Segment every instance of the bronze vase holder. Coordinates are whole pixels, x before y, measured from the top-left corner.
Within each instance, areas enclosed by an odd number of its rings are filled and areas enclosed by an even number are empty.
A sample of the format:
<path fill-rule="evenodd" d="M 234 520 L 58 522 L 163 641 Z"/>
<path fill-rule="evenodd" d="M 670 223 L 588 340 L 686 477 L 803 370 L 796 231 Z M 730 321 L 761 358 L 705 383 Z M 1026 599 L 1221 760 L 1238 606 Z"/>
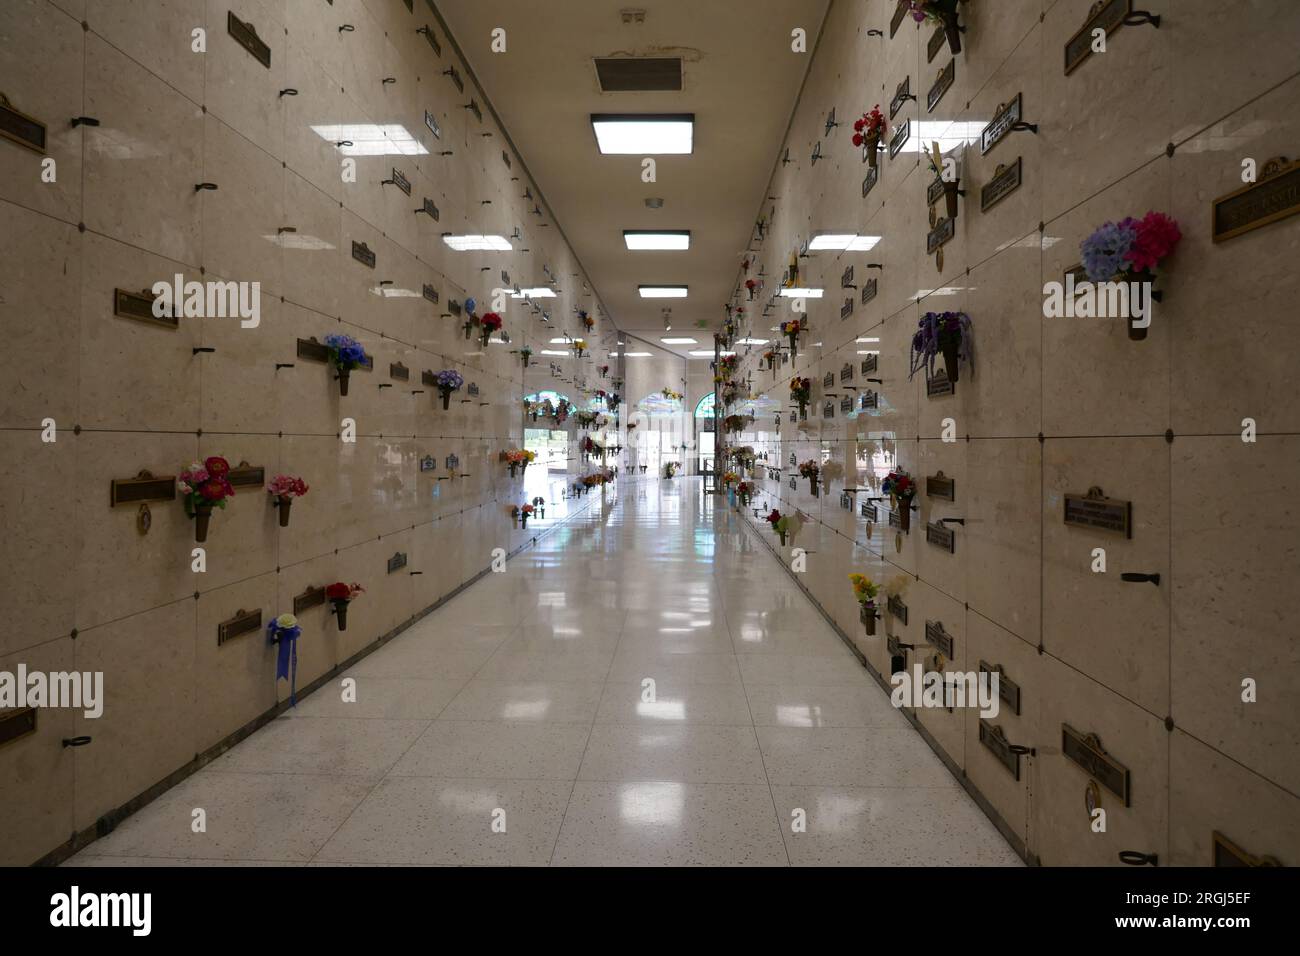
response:
<path fill-rule="evenodd" d="M 958 381 L 960 340 L 944 342 L 940 348 L 946 371 L 948 380 L 954 384 Z"/>
<path fill-rule="evenodd" d="M 195 539 L 196 543 L 206 542 L 209 529 L 209 525 L 214 505 L 209 502 L 202 502 L 193 506 L 194 510 L 192 517 L 195 521 Z"/>
<path fill-rule="evenodd" d="M 879 131 L 870 135 L 865 138 L 864 147 L 868 164 L 870 168 L 876 168 L 878 164 L 878 153 L 881 139 Z"/>
<path fill-rule="evenodd" d="M 957 11 L 951 12 L 941 12 L 940 16 L 950 51 L 954 55 L 960 53 L 962 48 L 961 35 L 965 28 L 959 25 Z"/>
<path fill-rule="evenodd" d="M 335 598 L 330 600 L 333 606 L 333 610 L 337 617 L 338 631 L 346 631 L 347 627 L 347 612 L 350 599 L 344 598 Z"/>
<path fill-rule="evenodd" d="M 282 495 L 276 497 L 275 501 L 279 514 L 279 527 L 289 527 L 290 510 L 293 502 L 291 497 Z"/>
<path fill-rule="evenodd" d="M 860 619 L 864 626 L 865 632 L 867 636 L 875 636 L 876 632 L 876 620 L 878 616 L 878 612 L 874 605 L 865 603 L 860 604 Z"/>
<path fill-rule="evenodd" d="M 337 368 L 336 377 L 339 383 L 340 395 L 347 396 L 349 391 L 350 369 L 341 366 Z"/>
<path fill-rule="evenodd" d="M 900 520 L 900 529 L 905 532 L 910 532 L 911 498 L 900 498 L 898 502 L 897 512 Z"/>
<path fill-rule="evenodd" d="M 443 410 L 448 410 L 452 389 L 442 388 L 440 390 L 441 394 Z"/>

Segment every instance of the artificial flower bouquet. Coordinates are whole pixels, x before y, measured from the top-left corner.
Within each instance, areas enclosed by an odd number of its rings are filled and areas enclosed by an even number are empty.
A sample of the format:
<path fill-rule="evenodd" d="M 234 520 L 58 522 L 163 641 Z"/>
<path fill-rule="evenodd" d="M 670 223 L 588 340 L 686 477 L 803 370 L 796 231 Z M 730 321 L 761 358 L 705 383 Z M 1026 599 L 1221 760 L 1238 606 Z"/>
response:
<path fill-rule="evenodd" d="M 332 334 L 325 337 L 324 343 L 329 353 L 329 360 L 335 369 L 340 388 L 340 395 L 347 396 L 351 371 L 361 366 L 365 359 L 364 349 L 353 337 L 340 334 Z"/>
<path fill-rule="evenodd" d="M 673 478 L 680 466 L 680 462 L 670 461 L 663 464 L 663 474 L 664 478 L 669 479 Z"/>
<path fill-rule="evenodd" d="M 738 414 L 726 415 L 723 421 L 723 429 L 726 434 L 738 434 L 744 431 L 748 424 L 748 419 L 744 416 Z"/>
<path fill-rule="evenodd" d="M 532 354 L 532 350 L 529 346 L 524 346 L 518 351 L 524 368 L 528 367 L 530 363 L 530 358 Z"/>
<path fill-rule="evenodd" d="M 684 398 L 683 394 L 665 386 L 660 393 L 662 397 L 669 401 L 680 401 Z"/>
<path fill-rule="evenodd" d="M 571 344 L 575 356 L 581 358 L 588 347 L 585 339 L 577 338 Z"/>
<path fill-rule="evenodd" d="M 457 371 L 450 369 L 444 369 L 435 375 L 435 383 L 441 395 L 444 410 L 448 410 L 451 395 L 462 387 L 464 382 L 463 378 Z"/>
<path fill-rule="evenodd" d="M 597 420 L 597 413 L 590 411 L 579 411 L 575 413 L 575 421 L 583 430 L 587 430 L 594 426 Z"/>
<path fill-rule="evenodd" d="M 510 476 L 514 477 L 519 469 L 526 469 L 528 464 L 535 459 L 535 452 L 521 449 L 508 449 L 500 453 L 500 459 L 507 463 Z"/>
<path fill-rule="evenodd" d="M 722 478 L 723 484 L 729 488 L 733 484 L 739 481 L 739 475 L 735 472 L 729 470 L 723 473 Z"/>
<path fill-rule="evenodd" d="M 808 404 L 810 400 L 812 383 L 810 378 L 795 376 L 790 383 L 790 399 L 798 404 L 801 418 L 805 418 Z"/>
<path fill-rule="evenodd" d="M 911 16 L 918 23 L 927 22 L 942 25 L 950 50 L 954 55 L 961 52 L 961 42 L 960 35 L 966 28 L 959 25 L 957 9 L 958 0 L 908 0 Z"/>
<path fill-rule="evenodd" d="M 819 496 L 818 480 L 820 476 L 820 467 L 818 463 L 812 460 L 803 461 L 799 466 L 799 472 L 801 476 L 809 479 L 811 494 L 815 497 Z"/>
<path fill-rule="evenodd" d="M 956 384 L 961 362 L 967 362 L 973 368 L 973 341 L 970 316 L 963 312 L 928 312 L 920 318 L 911 346 L 910 369 L 909 378 L 924 367 L 927 379 L 933 376 L 935 359 L 940 353 L 943 357 L 948 380 Z"/>
<path fill-rule="evenodd" d="M 298 623 L 295 614 L 285 613 L 271 620 L 268 624 L 268 643 L 277 646 L 276 680 L 285 679 L 290 681 L 290 706 L 296 706 L 296 676 L 297 664 L 296 641 L 301 636 L 302 628 Z"/>
<path fill-rule="evenodd" d="M 528 520 L 533 514 L 535 510 L 533 504 L 524 504 L 520 509 L 521 528 L 526 529 Z"/>
<path fill-rule="evenodd" d="M 749 299 L 753 301 L 756 291 L 763 285 L 760 281 L 754 278 L 748 278 L 745 283 L 745 287 L 748 292 Z"/>
<path fill-rule="evenodd" d="M 749 507 L 754 488 L 752 483 L 745 481 L 739 481 L 735 489 L 737 499 L 741 507 Z"/>
<path fill-rule="evenodd" d="M 540 496 L 532 498 L 532 504 L 537 510 L 539 518 L 544 519 L 545 517 L 545 499 Z"/>
<path fill-rule="evenodd" d="M 885 125 L 885 119 L 877 104 L 873 109 L 854 122 L 853 127 L 855 131 L 852 140 L 854 146 L 862 148 L 864 159 L 873 169 L 877 164 L 877 154 Z"/>
<path fill-rule="evenodd" d="M 358 583 L 348 584 L 341 582 L 337 582 L 326 586 L 326 598 L 331 602 L 338 621 L 338 628 L 341 632 L 347 629 L 347 611 L 349 603 L 365 590 Z"/>
<path fill-rule="evenodd" d="M 502 318 L 498 313 L 492 312 L 488 312 L 483 315 L 480 320 L 480 330 L 483 346 L 485 347 L 489 344 L 492 334 L 498 331 L 502 328 L 503 322 Z"/>
<path fill-rule="evenodd" d="M 286 475 L 275 475 L 267 486 L 268 493 L 272 496 L 273 502 L 279 510 L 279 527 L 285 527 L 289 525 L 290 508 L 295 497 L 304 496 L 310 489 L 301 477 Z"/>
<path fill-rule="evenodd" d="M 869 636 L 874 636 L 876 632 L 876 620 L 879 614 L 876 599 L 880 591 L 880 587 L 863 574 L 853 573 L 848 576 L 852 584 L 854 595 L 860 606 L 860 618 L 865 628 L 865 633 Z"/>
<path fill-rule="evenodd" d="M 580 310 L 578 314 L 583 327 L 588 330 L 592 330 L 595 325 L 595 320 L 584 310 Z"/>
<path fill-rule="evenodd" d="M 766 368 L 771 370 L 775 373 L 778 352 L 774 350 L 768 350 L 763 353 L 762 360 Z"/>
<path fill-rule="evenodd" d="M 798 338 L 801 333 L 808 330 L 808 324 L 806 320 L 796 318 L 782 322 L 780 327 L 781 333 L 787 337 L 790 343 L 791 353 L 793 358 L 797 358 L 798 350 Z"/>
<path fill-rule="evenodd" d="M 597 368 L 601 377 L 601 378 L 605 378 L 609 372 L 610 366 L 608 365 L 602 365 Z"/>
<path fill-rule="evenodd" d="M 725 377 L 733 374 L 738 367 L 739 361 L 739 356 L 735 354 L 725 355 L 720 357 L 717 364 L 719 372 Z"/>
<path fill-rule="evenodd" d="M 901 530 L 910 531 L 911 502 L 917 493 L 917 486 L 915 480 L 905 472 L 897 471 L 891 471 L 882 482 L 882 491 L 890 496 L 891 506 L 900 516 Z"/>
<path fill-rule="evenodd" d="M 227 499 L 235 494 L 228 478 L 230 467 L 228 461 L 220 456 L 210 456 L 202 462 L 193 463 L 179 475 L 177 484 L 187 515 L 196 521 L 195 541 L 201 543 L 206 541 L 211 515 L 214 507 L 225 508 Z"/>
<path fill-rule="evenodd" d="M 774 530 L 778 535 L 782 546 L 787 545 L 787 538 L 792 530 L 789 516 L 778 516 L 776 520 L 772 522 Z M 771 515 L 768 519 L 771 520 Z"/>
<path fill-rule="evenodd" d="M 1176 221 L 1162 213 L 1150 211 L 1139 221 L 1129 216 L 1118 223 L 1107 222 L 1081 243 L 1080 250 L 1088 279 L 1094 282 L 1115 281 L 1149 283 L 1151 301 L 1161 301 L 1162 293 L 1154 289 L 1155 269 L 1162 259 L 1171 254 L 1181 238 L 1181 231 Z M 1145 339 L 1147 332 L 1146 326 L 1135 327 L 1130 321 L 1129 338 L 1136 340 Z M 1134 303 L 1130 296 L 1130 310 Z"/>

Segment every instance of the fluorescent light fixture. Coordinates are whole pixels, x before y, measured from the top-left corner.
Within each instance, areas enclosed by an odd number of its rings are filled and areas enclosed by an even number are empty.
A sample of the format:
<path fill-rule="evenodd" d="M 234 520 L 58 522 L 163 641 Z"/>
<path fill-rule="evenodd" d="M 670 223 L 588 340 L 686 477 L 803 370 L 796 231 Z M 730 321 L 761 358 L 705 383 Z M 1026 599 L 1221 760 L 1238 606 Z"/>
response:
<path fill-rule="evenodd" d="M 341 154 L 349 156 L 408 155 L 428 154 L 428 150 L 401 124 L 337 124 L 311 127 L 321 138 L 332 144 L 349 143 L 338 147 Z"/>
<path fill-rule="evenodd" d="M 661 337 L 660 341 L 664 344 L 669 345 L 691 345 L 698 344 L 698 340 L 690 337 Z"/>
<path fill-rule="evenodd" d="M 824 290 L 819 288 L 782 288 L 780 291 L 780 296 L 790 298 L 819 298 L 823 297 Z"/>
<path fill-rule="evenodd" d="M 879 337 L 859 337 L 855 339 L 855 343 L 877 343 L 881 341 Z"/>
<path fill-rule="evenodd" d="M 693 150 L 694 114 L 591 114 L 591 122 L 601 154 L 630 154 L 641 155 L 690 154 Z"/>
<path fill-rule="evenodd" d="M 452 249 L 458 251 L 511 251 L 512 247 L 509 241 L 504 237 L 493 235 L 444 235 L 442 240 Z"/>
<path fill-rule="evenodd" d="M 623 353 L 625 357 L 650 357 L 653 353 L 642 351 L 630 352 Z M 611 357 L 618 357 L 620 353 L 615 351 L 611 351 L 607 354 Z"/>
<path fill-rule="evenodd" d="M 556 298 L 556 293 L 548 287 L 540 287 L 536 288 L 522 289 L 517 293 L 510 291 L 511 298 L 518 299 L 549 298 Z"/>
<path fill-rule="evenodd" d="M 745 338 L 737 340 L 737 344 L 744 345 L 754 345 L 759 346 L 768 344 L 769 340 L 767 339 Z"/>
<path fill-rule="evenodd" d="M 707 357 L 712 358 L 715 353 L 711 350 L 691 350 L 688 354 L 692 357 L 702 358 Z M 717 353 L 721 356 L 729 356 L 737 354 L 733 351 L 724 350 Z"/>
<path fill-rule="evenodd" d="M 571 354 L 567 351 L 542 349 L 539 354 L 543 355 L 565 357 Z"/>
<path fill-rule="evenodd" d="M 863 236 L 855 234 L 825 233 L 814 236 L 810 242 L 808 247 L 810 251 L 836 250 L 841 251 L 866 251 L 872 249 L 882 238 L 878 236 Z"/>
<path fill-rule="evenodd" d="M 623 236 L 627 250 L 641 251 L 670 250 L 668 251 L 688 250 L 690 246 L 690 234 L 689 230 L 671 231 L 637 230 L 623 230 Z"/>
<path fill-rule="evenodd" d="M 550 340 L 549 344 L 569 344 L 574 340 L 570 337 L 557 337 Z"/>
<path fill-rule="evenodd" d="M 941 152 L 945 153 L 969 143 L 979 143 L 983 129 L 988 125 L 985 121 L 908 120 L 911 126 L 908 139 L 902 148 L 902 153 L 930 153 L 933 142 L 938 142 Z"/>
<path fill-rule="evenodd" d="M 285 232 L 275 235 L 265 235 L 261 238 L 286 249 L 310 250 L 310 251 L 335 249 L 336 247 L 322 239 L 310 235 Z"/>
<path fill-rule="evenodd" d="M 688 287 L 683 285 L 638 285 L 638 292 L 642 298 L 686 298 L 688 294 Z"/>

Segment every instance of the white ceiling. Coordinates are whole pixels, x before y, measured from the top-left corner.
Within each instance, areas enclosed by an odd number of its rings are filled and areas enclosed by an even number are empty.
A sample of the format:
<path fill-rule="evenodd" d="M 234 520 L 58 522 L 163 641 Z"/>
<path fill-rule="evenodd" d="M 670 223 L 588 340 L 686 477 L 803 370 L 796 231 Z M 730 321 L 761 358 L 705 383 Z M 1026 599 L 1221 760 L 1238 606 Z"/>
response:
<path fill-rule="evenodd" d="M 658 343 L 661 336 L 695 336 L 701 345 L 664 346 L 683 354 L 694 348 L 708 348 L 736 282 L 742 250 L 746 249 L 830 0 L 656 0 L 607 4 L 590 0 L 440 0 L 438 8 L 618 328 Z M 589 122 L 592 113 L 695 113 L 694 154 L 657 157 L 657 183 L 642 183 L 642 156 L 601 156 Z M 592 58 L 606 56 L 682 56 L 683 91 L 601 93 Z M 623 246 L 623 229 L 691 229 L 689 252 L 630 252 Z M 637 284 L 687 284 L 691 290 L 686 300 L 641 300 Z M 791 30 L 806 30 L 808 53 L 791 52 Z M 645 23 L 623 24 L 622 8 L 645 9 Z M 491 52 L 492 30 L 506 30 L 506 53 Z M 673 307 L 672 333 L 664 333 L 661 307 Z M 663 197 L 664 207 L 654 211 L 643 204 L 646 197 Z"/>

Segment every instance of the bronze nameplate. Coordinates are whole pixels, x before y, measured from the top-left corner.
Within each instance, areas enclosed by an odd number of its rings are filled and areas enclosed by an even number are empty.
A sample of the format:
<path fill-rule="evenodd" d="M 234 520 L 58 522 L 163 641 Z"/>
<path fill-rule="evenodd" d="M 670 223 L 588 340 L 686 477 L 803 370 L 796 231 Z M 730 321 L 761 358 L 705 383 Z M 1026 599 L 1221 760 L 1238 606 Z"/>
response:
<path fill-rule="evenodd" d="M 430 370 L 423 370 L 421 377 L 422 384 L 430 386 L 437 386 L 437 380 L 435 374 Z"/>
<path fill-rule="evenodd" d="M 330 353 L 328 347 L 319 342 L 313 337 L 309 339 L 297 339 L 297 357 L 313 361 L 330 362 Z"/>
<path fill-rule="evenodd" d="M 437 304 L 440 300 L 440 296 L 436 288 L 430 284 L 425 283 L 422 288 L 422 294 L 423 298 L 432 303 Z"/>
<path fill-rule="evenodd" d="M 1099 487 L 1090 488 L 1087 495 L 1068 494 L 1064 495 L 1064 524 L 1122 533 L 1127 538 L 1132 538 L 1131 514 L 1132 502 L 1106 498 Z"/>
<path fill-rule="evenodd" d="M 935 82 L 928 91 L 926 99 L 927 105 L 927 112 L 932 112 L 955 81 L 955 57 L 938 75 Z"/>
<path fill-rule="evenodd" d="M 839 379 L 841 383 L 851 381 L 854 377 L 854 369 L 852 363 L 845 363 L 842 367 L 839 374 Z"/>
<path fill-rule="evenodd" d="M 927 620 L 925 624 L 925 638 L 927 642 L 941 652 L 950 661 L 954 659 L 954 638 L 946 632 L 941 622 Z"/>
<path fill-rule="evenodd" d="M 145 322 L 174 330 L 179 328 L 178 306 L 173 305 L 173 314 L 160 317 L 153 314 L 155 298 L 147 289 L 137 294 L 118 288 L 114 289 L 114 315 Z"/>
<path fill-rule="evenodd" d="M 902 647 L 896 635 L 887 634 L 886 647 L 887 651 L 891 657 L 905 657 L 906 653 L 906 649 Z"/>
<path fill-rule="evenodd" d="M 889 36 L 891 40 L 895 35 L 898 29 L 909 10 L 909 5 L 908 0 L 900 0 L 891 18 Z"/>
<path fill-rule="evenodd" d="M 1005 676 L 1001 665 L 993 666 L 980 659 L 977 670 L 981 673 L 998 674 L 998 690 L 999 698 L 1010 707 L 1015 715 L 1019 716 L 1021 712 L 1021 693 L 1018 685 Z"/>
<path fill-rule="evenodd" d="M 430 454 L 419 459 L 419 470 L 422 472 L 429 472 L 437 469 L 436 458 Z"/>
<path fill-rule="evenodd" d="M 862 394 L 859 405 L 861 409 L 878 409 L 878 394 L 873 390 L 868 390 Z"/>
<path fill-rule="evenodd" d="M 1020 186 L 1022 181 L 1022 157 L 1017 157 L 1014 163 L 1009 166 L 999 164 L 992 178 L 981 188 L 980 195 L 981 212 L 985 212 Z"/>
<path fill-rule="evenodd" d="M 1020 781 L 1019 754 L 1011 749 L 1011 746 L 1000 726 L 994 725 L 984 718 L 979 718 L 978 733 L 979 740 L 1013 775 L 1016 781 Z"/>
<path fill-rule="evenodd" d="M 394 166 L 391 173 L 393 184 L 403 191 L 407 196 L 411 196 L 411 185 L 408 179 Z"/>
<path fill-rule="evenodd" d="M 424 114 L 424 121 L 426 126 L 437 140 L 441 138 L 441 131 L 440 127 L 432 113 L 426 110 Z"/>
<path fill-rule="evenodd" d="M 262 624 L 262 610 L 246 611 L 241 608 L 232 618 L 218 625 L 218 642 L 219 646 L 234 638 L 259 630 Z"/>
<path fill-rule="evenodd" d="M 1100 745 L 1096 735 L 1083 735 L 1068 725 L 1062 723 L 1062 753 L 1109 790 L 1122 799 L 1125 807 L 1130 807 L 1130 773 L 1128 769 L 1111 758 Z"/>
<path fill-rule="evenodd" d="M 876 297 L 878 288 L 878 280 L 873 278 L 866 281 L 862 286 L 860 300 L 863 305 L 867 304 Z"/>
<path fill-rule="evenodd" d="M 241 462 L 238 467 L 231 468 L 228 474 L 228 480 L 232 486 L 259 486 L 265 483 L 265 468 L 251 466 L 246 462 Z"/>
<path fill-rule="evenodd" d="M 874 353 L 862 358 L 860 365 L 860 371 L 862 375 L 869 375 L 877 372 L 878 366 L 878 353 Z"/>
<path fill-rule="evenodd" d="M 927 397 L 939 397 L 955 394 L 955 384 L 949 380 L 945 370 L 939 368 L 932 377 L 926 379 L 926 391 Z"/>
<path fill-rule="evenodd" d="M 840 311 L 840 318 L 843 320 L 853 313 L 854 309 L 854 299 L 851 297 L 846 297 Z"/>
<path fill-rule="evenodd" d="M 931 182 L 927 188 L 926 199 L 928 205 L 932 205 L 945 195 L 946 188 L 946 184 L 942 178 L 937 178 Z"/>
<path fill-rule="evenodd" d="M 848 510 L 852 510 L 852 500 L 850 496 L 847 492 L 841 492 L 840 499 L 840 505 L 842 509 Z"/>
<path fill-rule="evenodd" d="M 893 120 L 897 113 L 910 96 L 910 74 L 897 86 L 895 94 L 889 105 L 889 119 Z"/>
<path fill-rule="evenodd" d="M 1287 163 L 1284 157 L 1277 157 L 1264 163 L 1260 170 L 1260 180 L 1212 201 L 1212 238 L 1216 243 L 1245 233 L 1300 212 L 1300 162 Z"/>
<path fill-rule="evenodd" d="M 1092 54 L 1092 32 L 1099 28 L 1104 29 L 1108 37 L 1122 26 L 1125 20 L 1132 12 L 1132 0 L 1099 0 L 1091 9 L 1087 19 L 1083 25 L 1067 42 L 1064 48 L 1064 74 L 1068 75 Z"/>
<path fill-rule="evenodd" d="M 19 709 L 0 711 L 0 745 L 1 745 L 35 732 L 37 724 L 37 710 L 33 707 L 26 707 Z"/>
<path fill-rule="evenodd" d="M 853 410 L 853 401 L 851 396 L 846 396 L 840 399 L 840 409 L 841 413 L 847 413 Z"/>
<path fill-rule="evenodd" d="M 935 476 L 927 476 L 926 483 L 926 493 L 928 497 L 943 499 L 949 501 L 955 501 L 955 479 L 946 477 L 941 469 Z"/>
<path fill-rule="evenodd" d="M 841 288 L 847 288 L 853 285 L 854 277 L 854 267 L 850 265 L 843 271 L 841 278 Z"/>
<path fill-rule="evenodd" d="M 390 363 L 390 378 L 409 382 L 410 372 L 409 368 L 400 363 Z"/>
<path fill-rule="evenodd" d="M 1284 865 L 1274 856 L 1256 856 L 1247 852 L 1218 831 L 1212 831 L 1213 852 L 1212 863 L 1213 867 L 1280 867 Z"/>
<path fill-rule="evenodd" d="M 981 132 L 981 155 L 986 154 L 1003 139 L 1022 118 L 1022 94 L 1018 92 L 1014 98 L 1007 104 L 1003 105 Z"/>
<path fill-rule="evenodd" d="M 396 552 L 387 562 L 387 573 L 391 574 L 407 566 L 407 553 Z"/>
<path fill-rule="evenodd" d="M 933 254 L 955 236 L 955 219 L 944 218 L 927 234 L 926 241 L 927 254 Z"/>
<path fill-rule="evenodd" d="M 365 242 L 358 242 L 354 240 L 351 243 L 351 253 L 353 259 L 372 269 L 376 267 L 376 253 L 370 249 Z"/>
<path fill-rule="evenodd" d="M 479 386 L 475 383 L 471 382 L 467 387 L 467 394 L 472 397 L 478 397 L 480 393 Z"/>
<path fill-rule="evenodd" d="M 827 115 L 824 126 L 824 136 L 829 135 L 832 129 L 838 126 L 836 119 L 836 112 L 833 106 Z"/>
<path fill-rule="evenodd" d="M 834 374 L 828 371 L 824 376 L 822 382 L 823 388 L 829 388 L 834 386 Z"/>
<path fill-rule="evenodd" d="M 47 129 L 46 125 L 35 118 L 14 108 L 7 98 L 0 94 L 0 136 L 42 154 L 46 153 Z"/>
<path fill-rule="evenodd" d="M 796 477 L 792 475 L 789 479 L 789 486 L 791 490 L 797 490 L 798 486 Z"/>
<path fill-rule="evenodd" d="M 859 507 L 860 516 L 870 522 L 875 522 L 876 518 L 874 505 L 868 502 L 862 502 Z"/>
<path fill-rule="evenodd" d="M 900 511 L 889 509 L 888 523 L 890 527 L 898 530 L 902 530 L 902 520 Z"/>
<path fill-rule="evenodd" d="M 910 121 L 905 121 L 894 134 L 889 141 L 889 153 L 891 160 L 899 153 L 910 137 Z"/>
<path fill-rule="evenodd" d="M 147 471 L 142 471 L 133 479 L 111 479 L 110 506 L 128 503 L 175 500 L 177 493 L 176 476 L 159 477 L 155 478 Z"/>
<path fill-rule="evenodd" d="M 426 25 L 423 30 L 417 31 L 422 33 L 425 37 L 430 46 L 437 56 L 441 58 L 441 48 L 432 28 Z"/>
<path fill-rule="evenodd" d="M 471 100 L 467 107 L 474 116 L 481 122 L 483 117 L 481 110 L 475 99 L 471 98 Z"/>
<path fill-rule="evenodd" d="M 944 28 L 941 24 L 936 29 L 927 42 L 927 63 L 932 62 L 942 48 L 946 37 Z"/>
<path fill-rule="evenodd" d="M 908 624 L 908 608 L 899 595 L 891 595 L 887 598 L 886 607 L 887 611 L 904 625 Z"/>
<path fill-rule="evenodd" d="M 293 598 L 293 614 L 298 615 L 311 608 L 323 605 L 326 599 L 326 591 L 324 587 L 308 587 L 303 593 Z"/>
<path fill-rule="evenodd" d="M 926 524 L 926 541 L 951 553 L 955 553 L 955 533 L 942 524 L 931 522 Z"/>
<path fill-rule="evenodd" d="M 228 11 L 227 28 L 230 36 L 265 67 L 269 69 L 271 64 L 271 49 L 257 34 L 253 24 L 241 21 L 232 11 Z"/>
<path fill-rule="evenodd" d="M 461 302 L 453 298 L 454 299 L 449 300 L 448 307 L 449 312 L 453 315 L 458 316 L 462 314 L 462 306 Z"/>
<path fill-rule="evenodd" d="M 879 179 L 879 172 L 880 166 L 871 167 L 862 182 L 862 198 L 866 198 L 871 189 L 875 186 Z M 865 160 L 865 151 L 864 153 L 864 162 Z"/>
<path fill-rule="evenodd" d="M 833 401 L 827 400 L 823 406 L 822 414 L 824 419 L 833 419 L 834 417 L 835 407 Z"/>
<path fill-rule="evenodd" d="M 445 467 L 450 470 L 456 469 L 459 465 L 459 457 L 453 454 L 446 457 L 445 462 Z"/>
<path fill-rule="evenodd" d="M 448 70 L 444 71 L 444 74 L 449 76 L 459 92 L 464 92 L 464 82 L 458 71 L 454 67 L 450 67 Z"/>

